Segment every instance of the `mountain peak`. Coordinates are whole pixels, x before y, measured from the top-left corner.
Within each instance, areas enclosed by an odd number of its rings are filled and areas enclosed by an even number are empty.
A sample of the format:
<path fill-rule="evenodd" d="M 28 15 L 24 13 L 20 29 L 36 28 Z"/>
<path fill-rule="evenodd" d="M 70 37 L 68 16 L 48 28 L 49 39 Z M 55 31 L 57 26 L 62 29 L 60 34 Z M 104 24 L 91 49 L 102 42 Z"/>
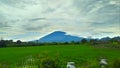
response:
<path fill-rule="evenodd" d="M 60 31 L 55 31 L 50 34 L 66 34 L 66 32 Z"/>
<path fill-rule="evenodd" d="M 63 31 L 55 31 L 53 32 L 62 33 L 66 33 Z"/>

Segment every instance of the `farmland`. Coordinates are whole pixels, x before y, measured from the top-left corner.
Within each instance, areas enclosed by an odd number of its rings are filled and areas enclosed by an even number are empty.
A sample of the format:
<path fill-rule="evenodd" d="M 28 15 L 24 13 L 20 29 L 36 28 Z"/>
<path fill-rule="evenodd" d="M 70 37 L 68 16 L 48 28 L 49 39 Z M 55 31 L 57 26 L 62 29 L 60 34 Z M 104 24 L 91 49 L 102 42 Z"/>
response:
<path fill-rule="evenodd" d="M 7 65 L 13 66 L 17 63 L 18 63 L 22 62 L 25 58 L 31 56 L 36 57 L 47 57 L 45 56 L 52 58 L 52 59 L 56 59 L 60 60 L 60 62 L 63 66 L 63 68 L 65 67 L 67 62 L 71 61 L 75 62 L 77 67 L 80 68 L 84 68 L 88 67 L 89 68 L 97 66 L 99 62 L 100 57 L 103 57 L 107 59 L 109 64 L 109 65 L 113 65 L 112 64 L 115 60 L 119 60 L 120 58 L 120 51 L 119 49 L 105 48 L 97 48 L 92 46 L 82 45 L 66 45 L 68 46 L 64 45 L 60 46 L 54 45 L 55 46 L 50 45 L 52 46 L 39 46 L 23 47 L 12 47 L 4 48 L 0 48 L 0 63 L 6 63 L 6 65 L 9 64 Z M 43 60 L 40 58 L 39 58 L 39 60 Z"/>

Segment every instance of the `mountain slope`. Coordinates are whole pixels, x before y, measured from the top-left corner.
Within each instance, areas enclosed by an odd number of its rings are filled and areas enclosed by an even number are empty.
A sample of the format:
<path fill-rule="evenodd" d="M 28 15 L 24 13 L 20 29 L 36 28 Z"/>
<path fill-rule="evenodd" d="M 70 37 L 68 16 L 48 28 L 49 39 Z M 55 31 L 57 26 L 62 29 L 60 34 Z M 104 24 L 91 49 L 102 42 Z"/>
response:
<path fill-rule="evenodd" d="M 56 31 L 43 37 L 38 40 L 40 42 L 69 42 L 73 41 L 78 42 L 76 41 L 81 41 L 81 39 L 84 39 L 76 36 L 68 35 L 65 34 L 67 33 L 60 31 Z"/>

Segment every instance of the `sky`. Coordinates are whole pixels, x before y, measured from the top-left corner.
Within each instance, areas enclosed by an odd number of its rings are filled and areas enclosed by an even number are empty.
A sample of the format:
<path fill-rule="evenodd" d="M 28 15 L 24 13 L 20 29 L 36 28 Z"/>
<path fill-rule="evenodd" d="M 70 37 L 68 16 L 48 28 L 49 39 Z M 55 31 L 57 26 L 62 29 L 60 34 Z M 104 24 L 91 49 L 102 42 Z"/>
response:
<path fill-rule="evenodd" d="M 87 37 L 100 38 L 110 36 L 108 37 L 120 36 L 120 0 L 0 0 L 0 37 L 6 39 L 18 40 L 27 41 L 38 39 L 52 32 L 57 31 L 63 31 L 67 33 L 68 34 L 81 37 Z"/>

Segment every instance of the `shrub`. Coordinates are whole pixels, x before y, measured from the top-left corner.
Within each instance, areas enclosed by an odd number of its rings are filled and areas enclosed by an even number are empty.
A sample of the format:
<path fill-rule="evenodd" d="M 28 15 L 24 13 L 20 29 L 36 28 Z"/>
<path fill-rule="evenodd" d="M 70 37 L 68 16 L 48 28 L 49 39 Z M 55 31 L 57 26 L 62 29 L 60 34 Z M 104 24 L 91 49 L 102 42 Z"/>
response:
<path fill-rule="evenodd" d="M 0 68 L 10 68 L 10 65 L 9 64 L 5 62 L 1 62 L 0 64 Z"/>
<path fill-rule="evenodd" d="M 113 63 L 113 68 L 120 68 L 120 60 L 115 60 Z"/>
<path fill-rule="evenodd" d="M 41 68 L 59 68 L 59 65 L 57 61 L 52 59 L 53 58 L 47 57 L 45 59 L 44 57 L 41 61 L 41 66 L 40 64 Z"/>

